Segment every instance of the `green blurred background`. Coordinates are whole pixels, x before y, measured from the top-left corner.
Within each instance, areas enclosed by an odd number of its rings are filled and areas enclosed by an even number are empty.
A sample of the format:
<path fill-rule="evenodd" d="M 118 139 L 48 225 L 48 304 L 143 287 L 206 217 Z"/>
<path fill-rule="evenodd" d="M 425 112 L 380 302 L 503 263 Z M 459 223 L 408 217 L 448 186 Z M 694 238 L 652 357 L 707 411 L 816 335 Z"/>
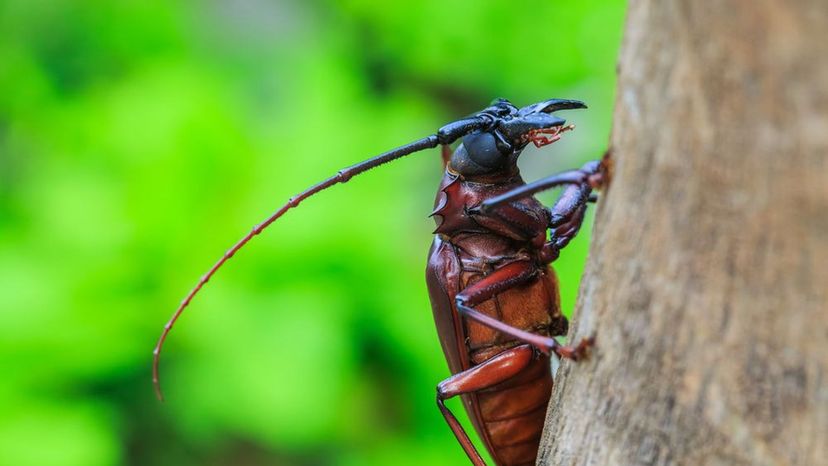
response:
<path fill-rule="evenodd" d="M 448 374 L 434 330 L 423 275 L 433 222 L 428 218 L 441 172 L 438 149 L 409 157 L 319 195 L 285 217 L 230 262 L 195 301 L 170 337 L 162 367 L 168 402 L 156 402 L 150 384 L 151 351 L 162 326 L 184 294 L 224 250 L 291 195 L 350 164 L 433 132 L 438 126 L 479 109 L 495 97 L 507 97 L 520 106 L 553 96 L 586 100 L 591 109 L 565 114 L 579 129 L 551 147 L 524 155 L 521 165 L 528 181 L 600 156 L 608 139 L 614 88 L 614 71 L 624 12 L 624 1 L 543 2 L 426 0 L 409 4 L 350 1 L 246 0 L 193 2 L 4 0 L 0 6 L 0 466 L 197 465 L 448 465 L 468 462 L 434 405 L 434 385 Z M 589 225 L 555 265 L 563 280 L 563 308 L 572 309 L 588 243 Z"/>

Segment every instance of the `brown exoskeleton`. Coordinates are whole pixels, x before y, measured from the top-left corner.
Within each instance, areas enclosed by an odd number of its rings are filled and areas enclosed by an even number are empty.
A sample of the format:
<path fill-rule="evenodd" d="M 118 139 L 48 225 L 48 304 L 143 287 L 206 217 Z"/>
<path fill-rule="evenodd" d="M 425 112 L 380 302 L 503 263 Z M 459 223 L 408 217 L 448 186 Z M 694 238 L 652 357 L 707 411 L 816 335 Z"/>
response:
<path fill-rule="evenodd" d="M 445 126 L 434 134 L 350 167 L 298 194 L 229 249 L 188 294 L 166 325 L 154 351 L 153 378 L 157 394 L 161 398 L 158 369 L 161 348 L 172 326 L 194 297 L 215 272 L 247 242 L 304 199 L 377 166 L 418 151 L 442 145 L 446 167 L 433 212 L 438 224 L 429 256 L 426 278 L 440 341 L 453 375 L 437 386 L 437 405 L 474 465 L 486 465 L 457 420 L 443 402 L 460 394 L 473 424 L 498 466 L 534 464 L 552 384 L 549 354 L 572 359 L 583 357 L 593 340 L 584 340 L 574 347 L 560 345 L 554 338 L 567 333 L 567 319 L 561 314 L 557 279 L 549 265 L 580 229 L 592 190 L 601 187 L 605 167 L 600 162 L 589 162 L 578 170 L 566 171 L 526 185 L 518 173 L 517 158 L 529 142 L 539 147 L 553 143 L 572 127 L 551 113 L 557 110 L 586 108 L 581 101 L 552 99 L 518 109 L 503 98 L 478 113 Z M 550 209 L 534 198 L 534 193 L 564 185 L 562 193 Z M 453 153 L 447 147 L 458 139 L 462 141 Z"/>

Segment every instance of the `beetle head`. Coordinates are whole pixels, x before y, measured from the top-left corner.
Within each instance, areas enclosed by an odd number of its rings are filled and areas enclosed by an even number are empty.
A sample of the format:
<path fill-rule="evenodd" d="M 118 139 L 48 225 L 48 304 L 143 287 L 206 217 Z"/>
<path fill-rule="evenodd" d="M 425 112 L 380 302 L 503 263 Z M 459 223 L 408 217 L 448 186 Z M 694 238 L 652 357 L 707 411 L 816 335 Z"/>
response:
<path fill-rule="evenodd" d="M 551 99 L 518 109 L 506 99 L 497 99 L 488 107 L 479 112 L 475 116 L 489 119 L 490 123 L 484 128 L 466 135 L 462 139 L 462 144 L 455 152 L 452 158 L 452 167 L 462 173 L 471 175 L 493 173 L 514 166 L 518 155 L 530 142 L 539 147 L 550 144 L 560 139 L 563 132 L 574 129 L 574 125 L 566 126 L 566 121 L 552 114 L 555 110 L 586 108 L 585 103 L 575 100 Z"/>
<path fill-rule="evenodd" d="M 504 118 L 500 123 L 497 128 L 516 149 L 521 149 L 531 142 L 540 147 L 554 142 L 560 139 L 562 133 L 575 127 L 565 125 L 567 121 L 552 114 L 555 110 L 586 108 L 585 103 L 575 100 L 552 99 L 524 107 L 517 111 L 517 114 L 510 118 Z"/>

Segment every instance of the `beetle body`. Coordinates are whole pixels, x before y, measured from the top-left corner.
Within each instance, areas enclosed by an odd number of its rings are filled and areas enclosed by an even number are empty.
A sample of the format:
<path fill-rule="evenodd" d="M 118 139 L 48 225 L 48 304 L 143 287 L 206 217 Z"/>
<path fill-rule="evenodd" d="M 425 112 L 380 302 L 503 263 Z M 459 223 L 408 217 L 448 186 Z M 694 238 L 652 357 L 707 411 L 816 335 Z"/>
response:
<path fill-rule="evenodd" d="M 453 375 L 437 386 L 437 405 L 474 466 L 486 465 L 456 418 L 443 402 L 460 395 L 479 435 L 499 466 L 534 464 L 546 406 L 552 389 L 549 354 L 572 359 L 582 358 L 593 340 L 587 338 L 574 347 L 560 345 L 553 337 L 566 334 L 567 322 L 560 310 L 557 279 L 549 266 L 579 230 L 593 189 L 602 186 L 603 166 L 595 162 L 527 184 L 521 179 L 516 162 L 524 147 L 531 142 L 540 147 L 556 141 L 571 128 L 552 111 L 586 107 L 580 101 L 552 99 L 519 108 L 500 98 L 482 111 L 442 127 L 434 134 L 342 170 L 293 197 L 228 250 L 198 282 L 169 319 L 154 350 L 153 383 L 160 399 L 159 360 L 164 341 L 180 315 L 215 272 L 250 240 L 303 200 L 378 166 L 422 150 L 442 145 L 446 168 L 432 214 L 438 222 L 427 266 L 427 283 L 440 342 Z M 544 207 L 532 194 L 562 185 L 561 195 L 551 208 Z M 448 144 L 463 140 L 452 154 Z"/>
<path fill-rule="evenodd" d="M 494 219 L 476 220 L 467 213 L 468 209 L 493 196 L 505 193 L 524 184 L 518 173 L 474 178 L 462 177 L 449 166 L 438 191 L 434 215 L 438 218 L 438 226 L 429 256 L 426 277 L 438 334 L 452 374 L 461 373 L 523 342 L 475 322 L 463 322 L 454 300 L 462 290 L 499 268 L 515 262 L 529 262 L 535 270 L 536 278 L 525 285 L 503 292 L 477 306 L 478 310 L 507 324 L 525 331 L 547 336 L 566 335 L 567 323 L 560 311 L 557 279 L 553 271 L 538 256 L 539 246 L 545 242 L 549 213 L 533 196 L 516 201 L 534 222 L 520 231 Z M 495 461 L 501 465 L 533 464 L 536 456 L 546 408 L 552 389 L 549 356 L 538 354 L 529 366 L 522 370 L 520 375 L 485 392 L 463 395 L 464 404 L 474 426 Z"/>

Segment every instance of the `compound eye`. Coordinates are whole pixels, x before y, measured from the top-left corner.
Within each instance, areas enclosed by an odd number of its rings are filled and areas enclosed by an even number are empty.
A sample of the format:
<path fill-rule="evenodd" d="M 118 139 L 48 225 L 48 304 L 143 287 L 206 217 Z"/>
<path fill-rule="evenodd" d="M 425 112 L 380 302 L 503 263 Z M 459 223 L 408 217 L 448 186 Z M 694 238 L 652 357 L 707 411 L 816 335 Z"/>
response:
<path fill-rule="evenodd" d="M 495 137 L 491 134 L 487 132 L 482 132 L 469 135 L 463 138 L 463 144 L 468 154 L 472 161 L 481 166 L 491 169 L 498 168 L 502 166 L 506 159 L 498 149 Z"/>

